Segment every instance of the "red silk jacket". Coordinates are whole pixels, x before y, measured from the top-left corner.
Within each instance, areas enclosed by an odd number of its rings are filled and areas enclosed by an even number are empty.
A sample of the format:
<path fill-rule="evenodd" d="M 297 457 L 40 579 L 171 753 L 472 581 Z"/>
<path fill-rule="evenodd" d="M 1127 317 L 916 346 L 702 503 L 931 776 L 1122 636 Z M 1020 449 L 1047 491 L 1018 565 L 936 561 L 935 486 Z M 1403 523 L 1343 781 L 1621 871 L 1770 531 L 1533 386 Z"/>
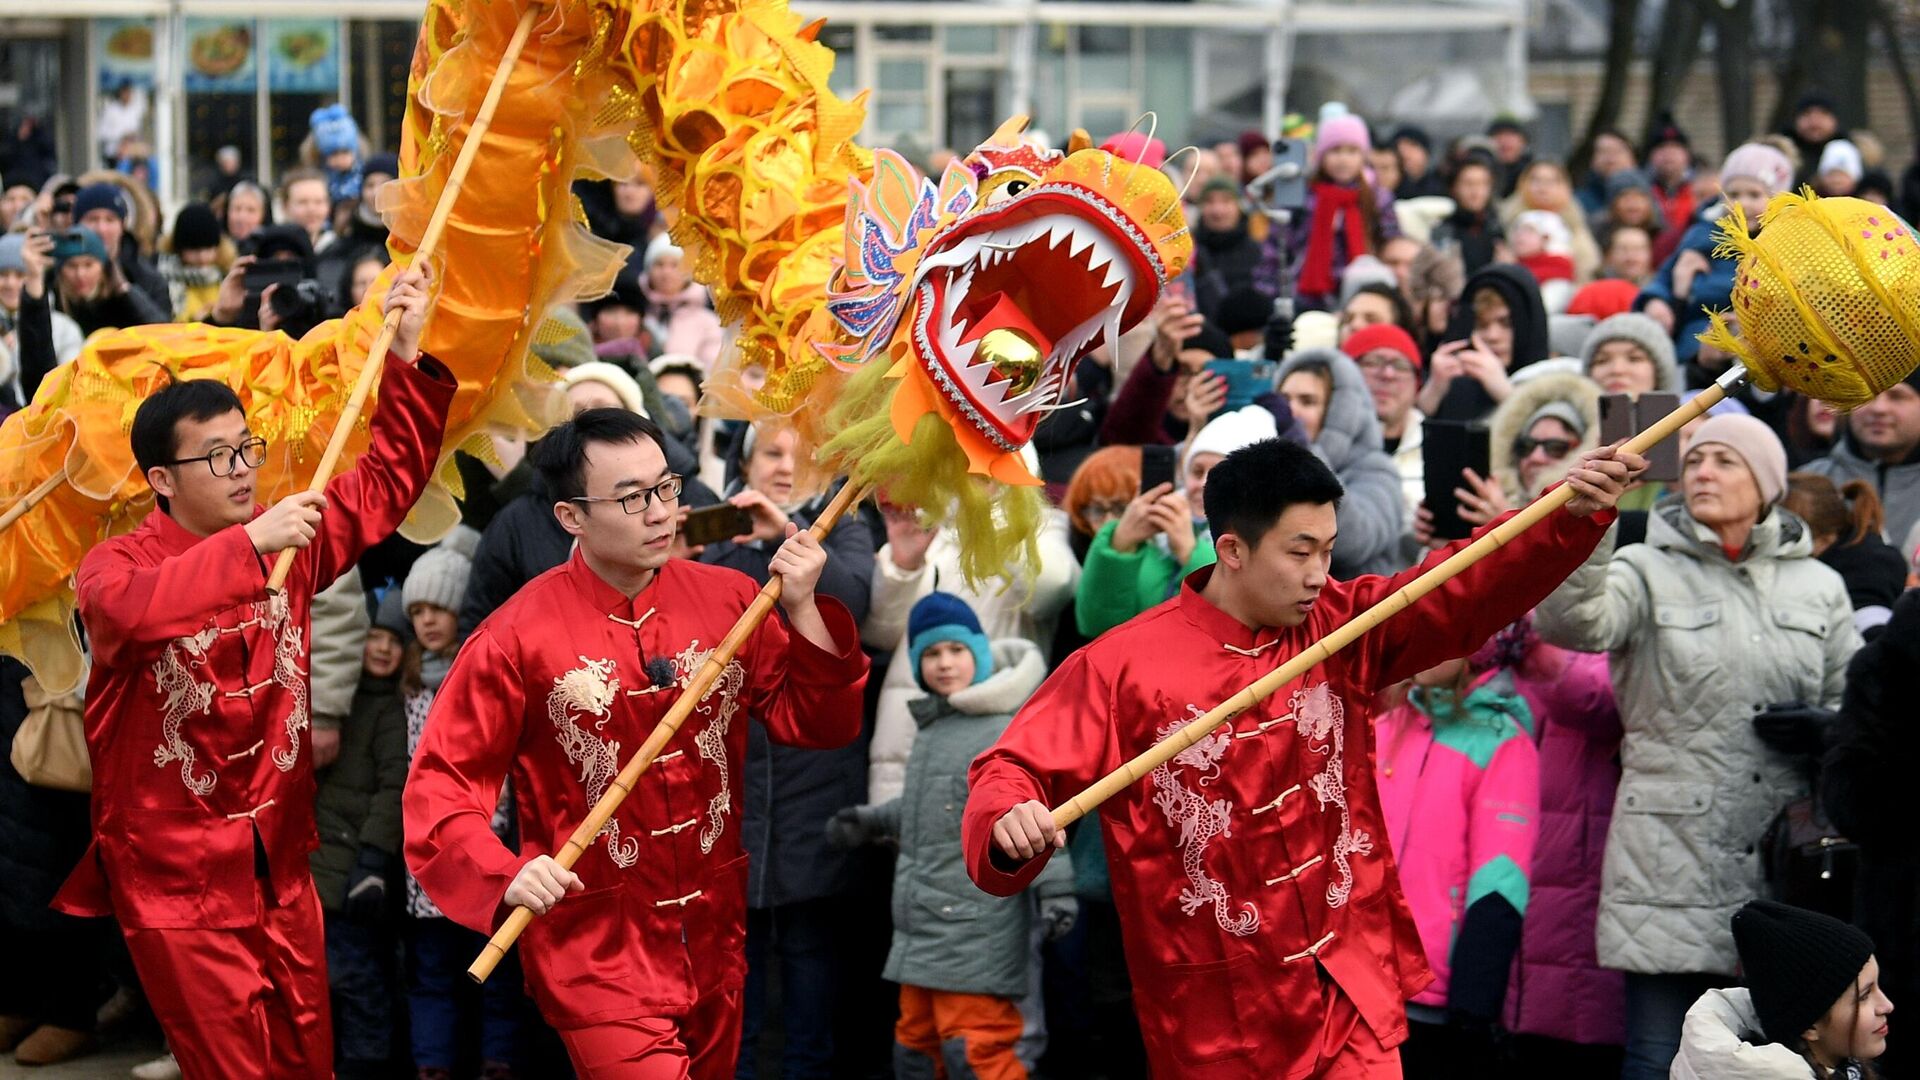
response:
<path fill-rule="evenodd" d="M 568 562 L 537 577 L 478 627 L 462 647 L 433 705 L 404 796 L 407 863 L 442 912 L 473 929 L 490 933 L 504 916 L 503 895 L 524 862 L 559 849 L 753 599 L 758 586 L 739 572 L 675 558 L 631 601 L 595 574 L 577 551 Z M 761 624 L 573 869 L 587 887 L 533 922 L 518 943 L 529 987 L 548 1022 L 565 1029 L 609 1020 L 678 1015 L 709 991 L 735 990 L 743 983 L 746 862 L 738 831 L 748 715 L 764 723 L 775 742 L 813 748 L 844 746 L 859 734 L 867 665 L 850 612 L 836 600 L 819 595 L 820 612 L 843 653 L 829 655 L 773 617 Z M 520 851 L 510 851 L 489 828 L 501 785 L 510 776 L 519 815 Z"/>
<path fill-rule="evenodd" d="M 1326 1032 L 1320 970 L 1352 1000 L 1363 1023 L 1389 1048 L 1406 1038 L 1404 1002 L 1432 977 L 1394 869 L 1373 776 L 1370 709 L 1378 691 L 1448 658 L 1461 656 L 1538 603 L 1595 548 L 1613 514 L 1579 519 L 1561 512 L 1408 608 L 1100 807 L 1099 813 L 1139 1016 L 1154 1075 L 1190 1078 L 1296 1078 L 1311 1073 L 1326 1036 L 1344 1043 L 1346 1032 Z M 1030 799 L 1056 806 L 1412 580 L 1420 570 L 1329 583 L 1302 627 L 1253 632 L 1200 596 L 1213 568 L 1190 574 L 1179 595 L 1098 639 L 1066 662 L 1023 707 L 998 743 L 974 762 L 963 826 L 970 875 L 986 892 L 1008 896 L 1027 887 L 1046 859 L 1009 871 L 991 858 L 991 827 L 1010 807 Z M 1429 557 L 1431 565 L 1468 542 Z"/>
<path fill-rule="evenodd" d="M 307 855 L 315 846 L 313 759 L 305 750 L 310 721 L 308 639 L 312 598 L 398 527 L 425 488 L 438 453 L 456 383 L 438 362 L 422 356 L 417 367 L 390 356 L 383 369 L 368 453 L 325 487 L 329 504 L 313 542 L 296 557 L 283 593 L 270 599 L 264 590 L 273 559 L 257 554 L 242 525 L 197 538 L 156 508 L 129 534 L 107 540 L 86 555 L 76 575 L 77 606 L 89 636 L 93 659 L 84 719 L 92 767 L 94 842 L 53 902 L 57 909 L 80 916 L 115 915 L 124 928 L 232 928 L 253 925 L 259 912 L 254 837 L 265 854 L 267 886 L 280 905 L 293 902 L 312 881 Z"/>

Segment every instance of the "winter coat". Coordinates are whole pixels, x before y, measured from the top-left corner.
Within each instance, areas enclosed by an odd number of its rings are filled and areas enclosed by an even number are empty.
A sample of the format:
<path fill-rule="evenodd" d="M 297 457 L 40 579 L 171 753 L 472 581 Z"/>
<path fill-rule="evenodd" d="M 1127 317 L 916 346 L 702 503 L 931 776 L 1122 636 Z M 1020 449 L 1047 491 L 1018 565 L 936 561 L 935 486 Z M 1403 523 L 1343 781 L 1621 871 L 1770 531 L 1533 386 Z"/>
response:
<path fill-rule="evenodd" d="M 337 913 L 343 909 L 352 870 L 362 848 L 371 848 L 398 861 L 402 849 L 401 796 L 409 764 L 407 720 L 395 676 L 380 678 L 362 677 L 350 716 L 342 726 L 339 755 L 331 765 L 317 771 L 315 813 L 320 845 L 309 857 L 316 886 L 324 910 Z"/>
<path fill-rule="evenodd" d="M 1397 554 L 1398 540 L 1407 527 L 1401 475 L 1392 458 L 1385 453 L 1371 393 L 1356 363 L 1334 348 L 1297 350 L 1280 365 L 1277 382 L 1283 384 L 1289 374 L 1311 359 L 1326 363 L 1332 375 L 1332 388 L 1319 434 L 1309 446 L 1333 471 L 1346 491 L 1337 512 L 1338 537 L 1333 555 L 1331 575 L 1346 580 L 1365 574 L 1391 574 L 1404 566 Z"/>
<path fill-rule="evenodd" d="M 1111 542 L 1118 520 L 1107 522 L 1089 545 L 1076 592 L 1075 614 L 1078 630 L 1091 639 L 1176 595 L 1182 581 L 1193 571 L 1216 562 L 1210 531 L 1204 523 L 1194 524 L 1195 545 L 1184 565 L 1177 563 L 1163 537 L 1157 536 L 1126 554 L 1116 551 Z"/>
<path fill-rule="evenodd" d="M 1855 892 L 1854 921 L 1876 942 L 1882 982 L 1892 1001 L 1911 1000 L 1920 976 L 1920 846 L 1912 841 L 1920 832 L 1920 805 L 1911 796 L 1913 762 L 1920 759 L 1920 729 L 1914 725 L 1914 702 L 1920 702 L 1920 590 L 1909 590 L 1895 603 L 1892 618 L 1875 639 L 1859 649 L 1849 666 L 1846 689 L 1821 776 L 1821 800 L 1836 828 L 1861 846 Z"/>
<path fill-rule="evenodd" d="M 1528 905 L 1529 877 L 1538 825 L 1539 784 L 1538 753 L 1531 736 L 1532 712 L 1508 673 L 1493 673 L 1462 697 L 1451 719 L 1440 723 L 1408 700 L 1379 716 L 1374 735 L 1375 766 L 1381 806 L 1400 878 L 1434 981 L 1409 1001 L 1436 1008 L 1452 1008 L 1489 1019 L 1497 1017 L 1505 1001 L 1508 971 Z"/>
<path fill-rule="evenodd" d="M 706 286 L 691 282 L 680 292 L 673 294 L 658 293 L 646 285 L 643 278 L 641 289 L 650 307 L 646 320 L 653 335 L 656 354 L 680 354 L 692 356 L 703 366 L 710 366 L 717 361 L 722 344 L 722 326 L 719 318 L 710 305 Z"/>
<path fill-rule="evenodd" d="M 1834 709 L 1840 702 L 1846 663 L 1860 643 L 1839 575 L 1811 558 L 1811 541 L 1803 521 L 1777 506 L 1755 525 L 1742 560 L 1730 562 L 1714 533 L 1692 519 L 1676 497 L 1649 515 L 1646 542 L 1617 550 L 1606 541 L 1535 613 L 1541 637 L 1569 649 L 1611 652 L 1611 673 L 1624 727 L 1623 776 L 1608 838 L 1597 934 L 1599 960 L 1608 967 L 1640 973 L 1734 973 L 1737 961 L 1728 920 L 1742 904 L 1762 894 L 1759 840 L 1781 805 L 1808 792 L 1802 762 L 1769 749 L 1754 733 L 1752 715 L 1771 704 L 1797 701 Z"/>
<path fill-rule="evenodd" d="M 1394 207 L 1394 193 L 1390 191 L 1376 191 L 1377 229 L 1367 242 L 1376 245 L 1373 251 L 1361 252 L 1348 251 L 1344 231 L 1336 222 L 1333 239 L 1332 269 L 1335 282 L 1341 281 L 1351 261 L 1362 254 L 1376 254 L 1378 245 L 1401 234 Z M 1303 208 L 1291 216 L 1286 234 L 1286 252 L 1289 280 L 1297 284 L 1312 235 L 1314 215 L 1317 201 L 1314 182 L 1309 181 Z M 1299 294 L 1298 299 L 1308 308 L 1332 310 L 1338 306 L 1339 296 Z"/>
<path fill-rule="evenodd" d="M 80 924 L 50 909 L 49 902 L 87 849 L 91 836 L 88 795 L 27 784 L 11 763 L 12 743 L 28 714 L 22 683 L 30 672 L 18 659 L 0 656 L 0 926 L 11 931 L 47 931 Z"/>
<path fill-rule="evenodd" d="M 1510 376 L 1549 356 L 1548 321 L 1538 282 L 1524 268 L 1509 264 L 1493 264 L 1472 275 L 1456 304 L 1442 343 L 1469 339 L 1474 329 L 1473 296 L 1483 289 L 1493 289 L 1507 302 L 1512 316 L 1512 349 L 1508 372 Z M 1471 421 L 1486 418 L 1497 405 L 1479 382 L 1465 375 L 1454 380 L 1432 419 Z"/>
<path fill-rule="evenodd" d="M 1400 476 L 1407 522 L 1411 522 L 1415 513 L 1425 498 L 1423 439 L 1424 418 L 1417 408 L 1410 410 L 1399 443 L 1388 453 Z"/>
<path fill-rule="evenodd" d="M 1699 349 L 1698 334 L 1706 329 L 1709 323 L 1708 310 L 1727 311 L 1731 306 L 1738 258 L 1715 256 L 1714 250 L 1719 241 L 1718 220 L 1727 212 L 1724 203 L 1715 203 L 1704 210 L 1688 228 L 1674 252 L 1660 264 L 1654 275 L 1635 299 L 1634 310 L 1643 310 L 1650 300 L 1659 299 L 1671 308 L 1674 318 L 1673 334 L 1677 362 L 1684 366 L 1694 359 Z M 1693 277 L 1688 296 L 1677 296 L 1674 291 L 1673 272 L 1680 253 L 1694 251 L 1708 259 L 1709 269 Z"/>
<path fill-rule="evenodd" d="M 1017 710 L 1046 678 L 1047 669 L 1041 649 L 1027 640 L 993 639 L 994 672 L 986 679 L 944 698 L 924 694 L 909 703 L 914 721 L 921 729 L 908 762 L 903 793 L 881 806 L 884 829 L 900 837 L 892 891 L 893 935 L 883 977 L 893 982 L 940 991 L 1020 997 L 1027 993 L 1031 899 L 1023 895 L 1000 897 L 982 893 L 968 878 L 959 824 L 968 789 L 967 771 L 974 758 L 994 744 Z M 1040 898 L 1072 895 L 1072 865 L 1064 854 L 1056 856 L 1031 886 Z"/>
<path fill-rule="evenodd" d="M 70 317 L 86 337 L 100 330 L 164 323 L 170 321 L 167 309 L 139 289 L 131 288 L 91 301 L 81 301 L 70 304 L 57 300 L 55 310 Z"/>
<path fill-rule="evenodd" d="M 353 708 L 361 678 L 365 643 L 371 620 L 359 570 L 356 565 L 315 596 L 311 614 L 310 683 L 311 714 L 316 728 L 337 728 Z"/>
<path fill-rule="evenodd" d="M 1510 1031 L 1579 1043 L 1618 1045 L 1624 1041 L 1624 976 L 1600 967 L 1595 951 L 1595 928 L 1602 876 L 1602 858 L 1620 774 L 1618 756 L 1622 734 L 1605 654 L 1577 653 L 1539 642 L 1513 672 L 1517 691 L 1526 699 L 1535 719 L 1534 735 L 1538 743 L 1540 794 L 1538 835 L 1531 868 L 1528 906 L 1502 1026 Z"/>
<path fill-rule="evenodd" d="M 1505 240 L 1504 230 L 1497 214 L 1491 209 L 1478 213 L 1457 209 L 1435 225 L 1430 234 L 1430 244 L 1440 252 L 1457 251 L 1466 274 L 1472 275 L 1493 264 L 1499 247 Z"/>
<path fill-rule="evenodd" d="M 839 894 L 851 885 L 849 856 L 826 843 L 825 821 L 842 808 L 865 802 L 867 745 L 863 738 L 832 749 L 810 749 L 772 743 L 760 716 L 749 717 L 740 836 L 748 856 L 747 907 L 767 908 Z M 857 625 L 868 612 L 873 543 L 866 521 L 850 514 L 823 541 L 828 557 L 815 592 L 841 601 Z M 778 545 L 754 541 L 743 545 L 727 541 L 708 545 L 698 561 L 738 570 L 763 586 L 770 576 L 769 565 Z M 800 528 L 809 528 L 825 501 L 818 500 L 790 514 Z"/>
<path fill-rule="evenodd" d="M 1194 255 L 1192 266 L 1195 308 L 1210 321 L 1215 319 L 1226 296 L 1238 290 L 1255 286 L 1255 269 L 1269 256 L 1268 243 L 1253 238 L 1245 220 L 1231 229 L 1216 232 L 1205 228 L 1196 219 L 1193 227 Z"/>
<path fill-rule="evenodd" d="M 1803 465 L 1805 471 L 1828 477 L 1837 488 L 1854 479 L 1868 481 L 1878 494 L 1886 512 L 1886 534 L 1896 543 L 1902 542 L 1920 522 L 1920 449 L 1900 464 L 1887 465 L 1865 457 L 1858 449 L 1849 430 L 1832 449 L 1828 456 Z"/>
<path fill-rule="evenodd" d="M 862 624 L 862 640 L 872 652 L 894 654 L 879 692 L 869 757 L 868 801 L 877 805 L 899 796 L 918 726 L 909 709 L 909 702 L 922 694 L 905 647 L 908 618 L 914 603 L 937 588 L 960 596 L 973 609 L 989 639 L 1013 638 L 1034 642 L 1053 640 L 1057 618 L 1074 593 L 1081 571 L 1071 547 L 1065 513 L 1052 509 L 1040 536 L 1040 576 L 1035 580 L 998 578 L 974 588 L 964 581 L 959 564 L 959 547 L 950 528 L 936 534 L 919 571 L 902 571 L 894 564 L 890 546 L 883 545 L 873 560 L 869 608 Z"/>
<path fill-rule="evenodd" d="M 1835 542 L 1817 557 L 1840 575 L 1855 611 L 1855 625 L 1864 637 L 1888 621 L 1894 602 L 1906 588 L 1908 565 L 1901 553 L 1877 535 L 1869 534 L 1856 543 Z"/>
<path fill-rule="evenodd" d="M 1809 1080 L 1815 1075 L 1807 1060 L 1783 1044 L 1766 1042 L 1747 987 L 1710 990 L 1688 1009 L 1682 1028 L 1680 1046 L 1670 1071 L 1671 1080 Z"/>

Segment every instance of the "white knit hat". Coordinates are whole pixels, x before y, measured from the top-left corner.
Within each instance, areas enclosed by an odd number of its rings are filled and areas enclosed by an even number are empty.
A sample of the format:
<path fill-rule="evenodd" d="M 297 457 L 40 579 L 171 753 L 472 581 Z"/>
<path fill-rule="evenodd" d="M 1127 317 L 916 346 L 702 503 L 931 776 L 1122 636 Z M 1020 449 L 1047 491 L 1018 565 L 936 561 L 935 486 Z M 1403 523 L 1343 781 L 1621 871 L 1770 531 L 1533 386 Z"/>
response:
<path fill-rule="evenodd" d="M 1571 253 L 1571 231 L 1558 213 L 1545 210 L 1530 210 L 1518 215 L 1514 222 L 1515 230 L 1524 227 L 1531 228 L 1541 235 L 1544 249 L 1548 254 L 1564 256 Z"/>
<path fill-rule="evenodd" d="M 646 247 L 643 257 L 643 270 L 650 270 L 656 261 L 663 256 L 670 256 L 684 261 L 684 251 L 674 244 L 669 234 L 664 231 L 654 237 Z"/>
<path fill-rule="evenodd" d="M 571 387 L 582 382 L 595 382 L 608 388 L 617 396 L 628 411 L 650 418 L 641 388 L 633 376 L 616 364 L 606 361 L 594 361 L 571 367 L 564 372 L 563 379 L 566 386 Z"/>
<path fill-rule="evenodd" d="M 458 526 L 439 544 L 421 555 L 412 566 L 402 587 L 402 600 L 409 612 L 416 603 L 427 603 L 457 613 L 463 601 L 472 567 L 471 557 L 480 535 L 468 526 Z"/>
<path fill-rule="evenodd" d="M 1190 460 L 1199 453 L 1216 453 L 1224 456 L 1257 442 L 1278 437 L 1277 427 L 1272 413 L 1256 404 L 1218 415 L 1196 434 L 1187 447 L 1186 459 Z"/>
<path fill-rule="evenodd" d="M 1823 175 L 1830 171 L 1842 171 L 1858 182 L 1864 173 L 1863 157 L 1857 145 L 1847 139 L 1834 139 L 1826 144 L 1820 156 L 1816 173 Z"/>

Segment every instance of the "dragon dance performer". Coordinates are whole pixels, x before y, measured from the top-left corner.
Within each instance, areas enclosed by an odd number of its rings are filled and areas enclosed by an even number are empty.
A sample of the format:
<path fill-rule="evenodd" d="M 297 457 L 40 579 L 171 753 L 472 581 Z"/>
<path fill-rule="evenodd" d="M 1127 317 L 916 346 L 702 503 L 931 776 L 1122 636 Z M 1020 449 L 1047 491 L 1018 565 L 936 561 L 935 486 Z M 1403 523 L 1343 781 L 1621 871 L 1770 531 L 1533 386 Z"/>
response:
<path fill-rule="evenodd" d="M 1567 507 L 1208 736 L 1101 806 L 1100 815 L 1146 1049 L 1155 1075 L 1188 1078 L 1387 1078 L 1400 1076 L 1397 1047 L 1407 1035 L 1404 1001 L 1432 979 L 1392 865 L 1371 763 L 1371 704 L 1380 690 L 1450 657 L 1463 656 L 1539 602 L 1585 559 L 1605 533 L 1623 487 L 1646 467 L 1640 456 L 1604 447 L 1585 454 L 1566 480 L 1578 492 Z M 1209 473 L 1203 496 L 1219 562 L 1188 576 L 1178 596 L 1110 632 L 1066 661 L 1019 712 L 1003 737 L 973 764 L 963 826 L 970 875 L 988 893 L 1010 896 L 1026 888 L 1065 839 L 1049 810 L 1411 581 L 1419 571 L 1338 581 L 1328 578 L 1341 485 L 1323 463 L 1304 448 L 1272 439 L 1235 452 Z M 1502 917 L 1491 903 L 1466 914 L 1468 919 Z M 1488 1014 L 1497 1016 L 1503 971 Z"/>
<path fill-rule="evenodd" d="M 310 722 L 308 641 L 312 598 L 400 525 L 428 483 L 456 385 L 441 363 L 416 351 L 428 301 L 423 273 L 399 277 L 385 302 L 404 313 L 382 376 L 368 454 L 318 494 L 303 491 L 262 510 L 252 499 L 268 444 L 250 431 L 238 396 L 219 380 L 177 381 L 142 402 L 133 420 L 132 450 L 158 501 L 138 528 L 91 549 L 76 573 L 78 607 L 94 651 L 84 721 L 93 772 L 94 842 L 53 903 L 69 915 L 117 917 L 142 982 L 184 1076 L 191 1078 L 333 1077 L 332 1045 L 321 909 L 307 861 L 316 840 L 312 755 L 303 751 Z M 273 555 L 286 548 L 301 549 L 285 589 L 269 597 L 265 588 Z"/>
<path fill-rule="evenodd" d="M 762 622 L 571 872 L 552 858 L 757 594 L 754 581 L 730 569 L 670 557 L 682 479 L 670 472 L 653 422 L 623 410 L 594 408 L 544 437 L 535 460 L 560 523 L 578 542 L 571 560 L 536 578 L 476 628 L 459 653 L 435 701 L 403 799 L 409 868 L 443 913 L 478 931 L 491 933 L 515 906 L 528 906 L 538 915 L 519 942 L 529 988 L 583 1077 L 731 1078 L 739 1047 L 747 864 L 737 829 L 749 714 L 763 721 L 775 742 L 818 749 L 845 745 L 859 733 L 867 664 L 851 614 L 837 600 L 814 595 L 826 552 L 812 533 L 792 529 L 769 567 L 784 582 L 780 603 L 788 619 Z M 503 780 L 510 777 L 519 812 L 520 852 L 509 851 L 489 827 Z"/>

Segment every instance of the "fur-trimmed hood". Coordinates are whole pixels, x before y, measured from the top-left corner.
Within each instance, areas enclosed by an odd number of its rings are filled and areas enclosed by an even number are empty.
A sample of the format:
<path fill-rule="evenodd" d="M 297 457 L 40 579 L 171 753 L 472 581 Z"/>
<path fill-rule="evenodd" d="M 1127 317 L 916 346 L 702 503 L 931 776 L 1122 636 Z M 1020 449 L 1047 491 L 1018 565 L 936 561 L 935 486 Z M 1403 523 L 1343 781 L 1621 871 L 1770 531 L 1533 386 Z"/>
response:
<path fill-rule="evenodd" d="M 1326 363 L 1332 377 L 1332 386 L 1321 431 L 1311 445 L 1337 474 L 1349 469 L 1367 451 L 1382 451 L 1383 441 L 1371 394 L 1360 370 L 1353 360 L 1336 348 L 1308 348 L 1291 353 L 1279 366 L 1275 386 L 1282 385 L 1288 375 L 1311 360 Z"/>
<path fill-rule="evenodd" d="M 1521 490 L 1513 448 L 1514 441 L 1522 435 L 1527 419 L 1543 406 L 1554 401 L 1564 401 L 1572 405 L 1585 420 L 1585 434 L 1576 449 L 1564 462 L 1549 469 L 1538 485 L 1541 490 L 1563 478 L 1578 454 L 1597 446 L 1599 434 L 1599 387 L 1581 374 L 1556 372 L 1536 376 L 1517 383 L 1508 398 L 1500 404 L 1490 419 L 1490 461 L 1492 472 L 1513 505 L 1521 505 L 1538 495 L 1539 491 L 1528 492 Z"/>

